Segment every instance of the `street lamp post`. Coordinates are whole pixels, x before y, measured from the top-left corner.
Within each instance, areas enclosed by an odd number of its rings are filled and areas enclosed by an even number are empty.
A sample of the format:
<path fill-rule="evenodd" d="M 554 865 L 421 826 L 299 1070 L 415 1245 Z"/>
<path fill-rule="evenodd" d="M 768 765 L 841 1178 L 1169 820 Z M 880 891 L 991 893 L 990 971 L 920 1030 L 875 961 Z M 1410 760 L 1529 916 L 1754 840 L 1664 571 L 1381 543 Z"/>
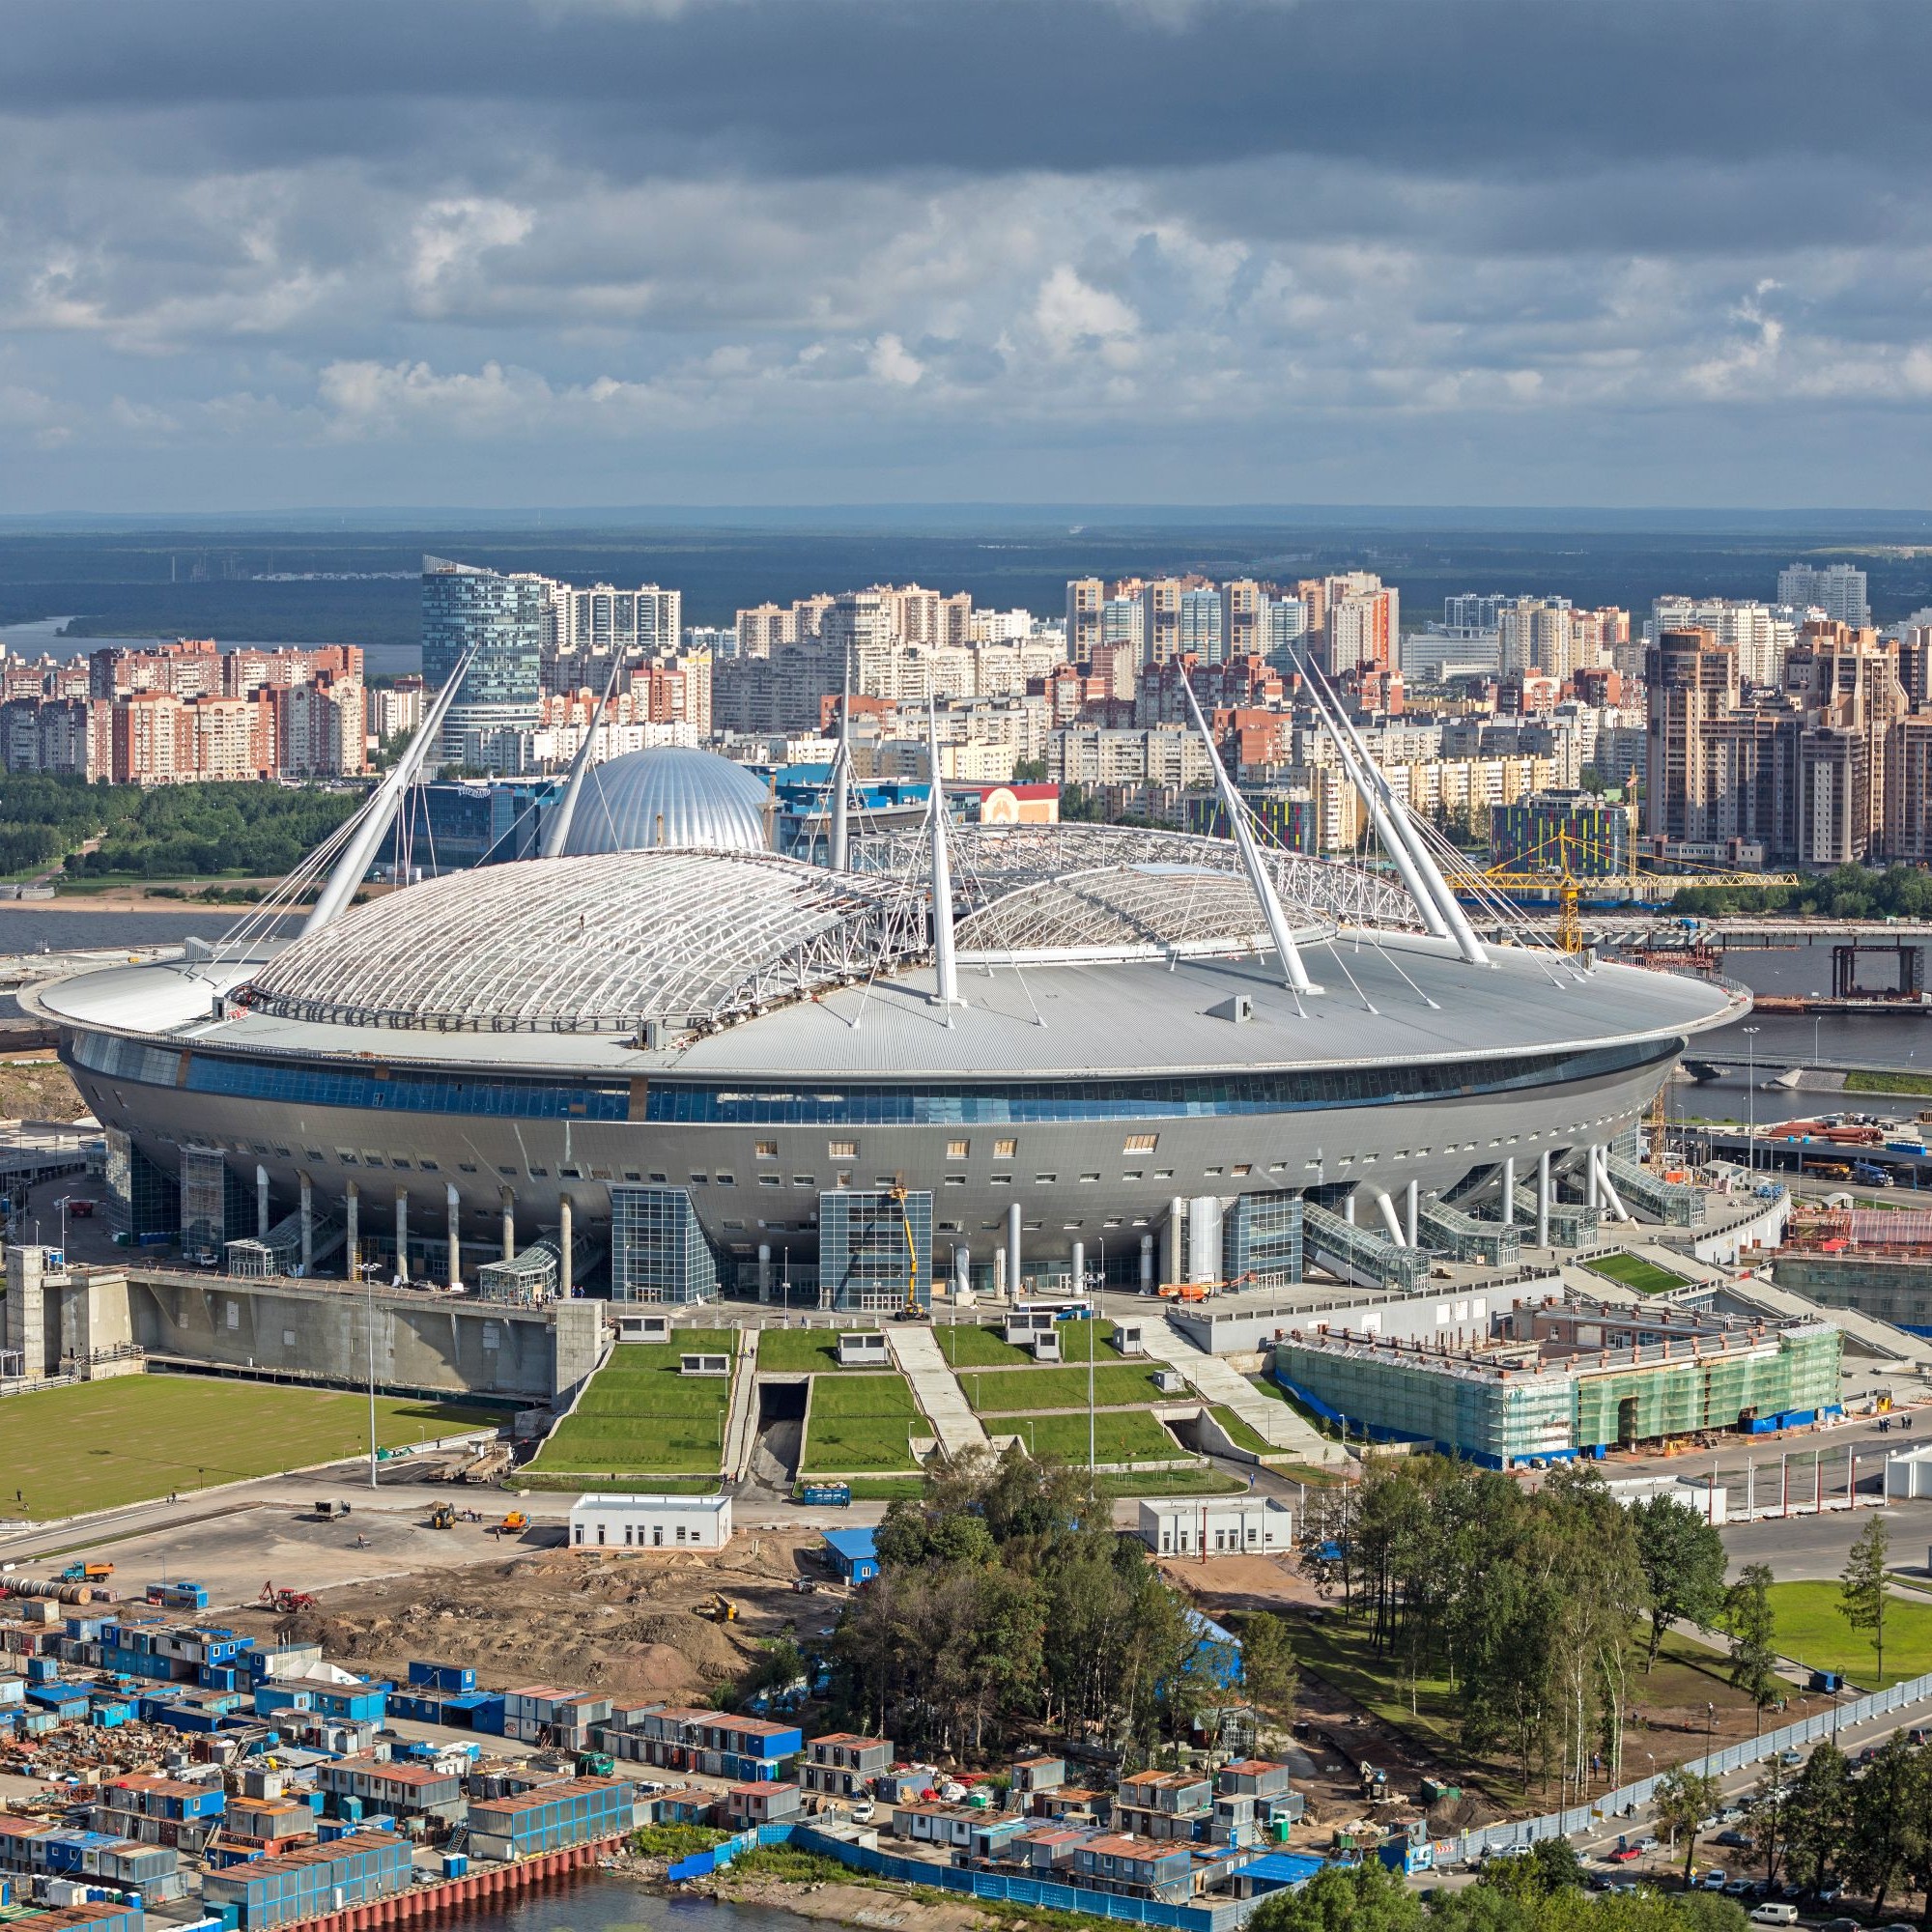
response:
<path fill-rule="evenodd" d="M 1754 1105 L 1755 1083 L 1754 1074 L 1754 1038 L 1759 1030 L 1756 1026 L 1744 1027 L 1747 1047 L 1747 1168 L 1754 1176 L 1755 1170 Z"/>

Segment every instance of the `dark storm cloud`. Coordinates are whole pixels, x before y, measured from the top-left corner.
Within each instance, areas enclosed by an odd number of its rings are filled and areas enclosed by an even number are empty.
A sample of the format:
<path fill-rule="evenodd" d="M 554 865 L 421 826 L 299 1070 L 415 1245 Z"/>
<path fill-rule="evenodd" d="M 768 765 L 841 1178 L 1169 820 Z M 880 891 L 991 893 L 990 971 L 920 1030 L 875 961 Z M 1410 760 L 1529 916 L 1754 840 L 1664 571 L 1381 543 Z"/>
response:
<path fill-rule="evenodd" d="M 1932 8 L 1780 0 L 111 0 L 36 8 L 0 0 L 0 505 L 22 508 L 156 501 L 874 499 L 881 474 L 913 496 L 1211 498 L 1914 501 L 1932 400 L 1932 203 L 1923 76 L 1932 70 Z"/>
<path fill-rule="evenodd" d="M 1923 143 L 1925 72 L 1932 70 L 1932 12 L 1911 0 L 1824 9 L 1811 0 L 1700 5 L 1665 0 L 1574 6 L 1563 0 L 724 0 L 656 6 L 649 0 L 334 0 L 326 8 L 239 0 L 108 0 L 86 9 L 19 10 L 9 33 L 15 96 L 31 112 L 228 110 L 204 130 L 237 159 L 272 152 L 406 149 L 431 139 L 486 147 L 535 123 L 576 158 L 656 171 L 727 148 L 758 167 L 797 172 L 1172 167 L 1276 155 L 1360 158 L 1407 170 L 1512 174 L 1664 158 L 1734 166 L 1757 157 L 1849 156 L 1917 172 Z"/>

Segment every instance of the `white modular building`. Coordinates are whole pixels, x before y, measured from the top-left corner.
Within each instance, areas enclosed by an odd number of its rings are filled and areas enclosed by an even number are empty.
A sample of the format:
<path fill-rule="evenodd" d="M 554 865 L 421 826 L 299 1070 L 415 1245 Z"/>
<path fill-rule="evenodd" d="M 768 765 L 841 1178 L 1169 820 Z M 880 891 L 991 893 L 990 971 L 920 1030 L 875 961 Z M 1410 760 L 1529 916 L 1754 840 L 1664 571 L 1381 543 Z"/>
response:
<path fill-rule="evenodd" d="M 727 1495 L 627 1494 L 584 1494 L 570 1511 L 570 1545 L 571 1548 L 723 1549 L 733 1535 L 731 1498 Z"/>
<path fill-rule="evenodd" d="M 1273 1554 L 1293 1548 L 1293 1512 L 1274 1497 L 1251 1495 L 1180 1498 L 1140 1502 L 1138 1531 L 1151 1552 L 1158 1555 Z"/>

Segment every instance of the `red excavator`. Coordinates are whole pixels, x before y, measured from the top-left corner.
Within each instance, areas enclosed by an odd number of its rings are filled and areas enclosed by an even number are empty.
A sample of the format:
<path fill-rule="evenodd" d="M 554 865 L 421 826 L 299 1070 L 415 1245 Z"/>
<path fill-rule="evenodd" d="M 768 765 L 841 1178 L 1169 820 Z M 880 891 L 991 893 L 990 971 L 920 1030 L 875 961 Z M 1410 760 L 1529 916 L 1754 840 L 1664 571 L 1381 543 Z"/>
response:
<path fill-rule="evenodd" d="M 279 1589 L 270 1581 L 266 1581 L 257 1601 L 259 1605 L 285 1614 L 318 1606 L 318 1600 L 313 1594 L 284 1587 Z"/>

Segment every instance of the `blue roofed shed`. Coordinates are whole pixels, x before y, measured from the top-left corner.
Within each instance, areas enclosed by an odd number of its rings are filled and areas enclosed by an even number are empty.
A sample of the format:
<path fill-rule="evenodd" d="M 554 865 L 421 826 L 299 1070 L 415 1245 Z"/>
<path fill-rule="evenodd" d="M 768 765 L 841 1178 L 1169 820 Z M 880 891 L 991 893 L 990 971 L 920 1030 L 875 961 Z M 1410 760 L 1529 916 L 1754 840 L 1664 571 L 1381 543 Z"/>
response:
<path fill-rule="evenodd" d="M 1306 1883 L 1321 1868 L 1323 1861 L 1318 1857 L 1285 1852 L 1272 1852 L 1237 1867 L 1233 1874 L 1233 1889 L 1237 1898 L 1257 1897 L 1280 1889 L 1296 1888 Z"/>
<path fill-rule="evenodd" d="M 877 1576 L 879 1569 L 873 1528 L 867 1527 L 825 1531 L 823 1535 L 835 1568 L 847 1583 L 857 1585 Z"/>

